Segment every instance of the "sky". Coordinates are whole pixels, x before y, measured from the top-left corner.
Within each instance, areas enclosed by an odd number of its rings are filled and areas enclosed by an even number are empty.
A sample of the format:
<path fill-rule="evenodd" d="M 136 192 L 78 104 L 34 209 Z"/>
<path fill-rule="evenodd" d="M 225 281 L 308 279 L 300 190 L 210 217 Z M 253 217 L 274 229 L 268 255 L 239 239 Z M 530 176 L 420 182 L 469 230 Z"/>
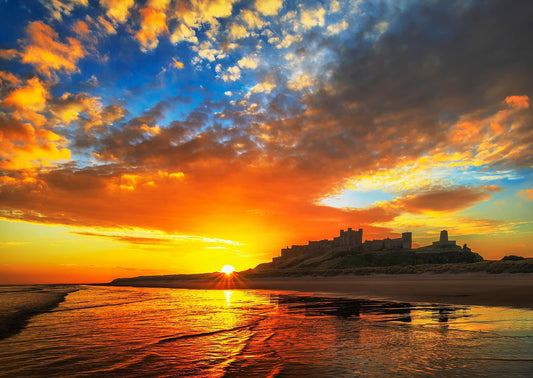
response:
<path fill-rule="evenodd" d="M 335 237 L 341 228 L 364 228 L 363 239 L 380 239 L 411 231 L 415 246 L 429 245 L 447 228 L 450 238 L 491 260 L 511 254 L 533 257 L 533 121 L 531 104 L 533 84 L 533 2 L 528 0 L 438 1 L 370 0 L 331 1 L 135 0 L 0 0 L 0 283 L 106 282 L 116 277 L 219 271 L 224 264 L 243 270 L 271 260 L 284 246 Z"/>

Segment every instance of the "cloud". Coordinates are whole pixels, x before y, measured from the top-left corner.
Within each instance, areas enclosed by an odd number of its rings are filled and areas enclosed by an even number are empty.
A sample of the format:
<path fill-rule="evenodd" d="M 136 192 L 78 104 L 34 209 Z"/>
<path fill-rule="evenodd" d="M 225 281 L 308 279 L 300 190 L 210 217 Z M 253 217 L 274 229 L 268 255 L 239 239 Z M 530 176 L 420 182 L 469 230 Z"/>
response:
<path fill-rule="evenodd" d="M 71 233 L 76 235 L 83 236 L 93 237 L 106 238 L 114 240 L 131 244 L 152 245 L 167 245 L 172 243 L 172 240 L 163 238 L 153 237 L 144 237 L 125 235 L 108 234 L 91 232 L 87 231 L 76 231 Z"/>
<path fill-rule="evenodd" d="M 114 240 L 130 244 L 151 245 L 158 245 L 162 246 L 175 247 L 180 244 L 200 243 L 207 245 L 206 248 L 227 248 L 227 246 L 239 246 L 241 243 L 229 240 L 218 239 L 192 235 L 183 235 L 169 234 L 162 232 L 143 230 L 112 229 L 100 232 L 86 231 L 72 231 L 71 234 L 82 236 L 105 238 Z M 223 244 L 220 246 L 209 246 L 213 244 Z"/>
<path fill-rule="evenodd" d="M 234 67 L 230 67 L 220 75 L 224 82 L 225 81 L 235 81 L 241 78 L 241 71 L 239 67 L 237 66 L 232 66 Z"/>
<path fill-rule="evenodd" d="M 50 96 L 47 88 L 43 84 L 39 78 L 35 77 L 34 78 L 27 80 L 24 86 L 17 88 L 10 92 L 4 100 L 3 105 L 13 108 L 23 110 L 42 111 L 46 106 L 47 100 Z"/>
<path fill-rule="evenodd" d="M 99 16 L 97 25 L 102 29 L 109 35 L 116 34 L 116 30 L 114 26 L 102 16 Z"/>
<path fill-rule="evenodd" d="M 214 62 L 217 59 L 221 59 L 225 57 L 226 55 L 223 51 L 213 48 L 212 44 L 208 41 L 204 41 L 198 46 L 194 46 L 192 50 L 197 51 L 199 57 L 210 62 Z"/>
<path fill-rule="evenodd" d="M 140 44 L 143 51 L 149 51 L 155 49 L 158 44 L 158 36 L 164 33 L 168 33 L 168 29 L 166 23 L 166 16 L 164 12 L 149 7 L 149 8 L 140 9 L 139 12 L 141 16 L 141 28 L 135 35 L 135 37 Z"/>
<path fill-rule="evenodd" d="M 318 83 L 309 75 L 310 74 L 304 73 L 300 75 L 299 75 L 295 78 L 291 80 L 287 83 L 287 88 L 288 88 L 295 91 L 299 91 L 307 88 L 312 87 Z"/>
<path fill-rule="evenodd" d="M 50 111 L 54 116 L 58 118 L 58 122 L 67 125 L 79 119 L 80 114 L 84 113 L 93 120 L 100 117 L 100 114 L 102 110 L 101 98 L 97 97 L 91 97 L 85 94 L 81 93 L 74 95 L 67 92 L 58 99 L 52 102 Z"/>
<path fill-rule="evenodd" d="M 347 29 L 349 25 L 347 21 L 346 20 L 342 20 L 344 21 L 335 24 L 331 24 L 327 26 L 327 30 L 330 35 L 334 35 L 338 34 L 343 31 Z"/>
<path fill-rule="evenodd" d="M 48 9 L 54 19 L 61 21 L 63 15 L 69 16 L 74 9 L 74 8 L 78 6 L 82 6 L 86 7 L 88 4 L 88 0 L 38 0 L 44 7 Z"/>
<path fill-rule="evenodd" d="M 280 42 L 278 38 L 273 38 L 270 43 L 275 44 L 277 49 L 287 48 L 291 47 L 294 43 L 300 42 L 304 39 L 301 35 L 297 34 L 296 35 L 290 34 L 286 34 Z"/>
<path fill-rule="evenodd" d="M 528 189 L 521 191 L 517 194 L 521 197 L 525 199 L 528 199 L 533 200 L 533 189 Z"/>
<path fill-rule="evenodd" d="M 218 18 L 222 18 L 230 16 L 232 12 L 233 4 L 237 0 L 199 0 L 196 4 L 197 8 L 200 12 L 204 18 L 208 19 Z"/>
<path fill-rule="evenodd" d="M 257 56 L 248 56 L 241 58 L 237 63 L 240 68 L 255 69 L 256 69 L 259 63 Z"/>
<path fill-rule="evenodd" d="M 159 11 L 163 11 L 167 9 L 170 4 L 170 1 L 172 0 L 149 0 L 147 4 L 147 6 L 154 9 Z"/>
<path fill-rule="evenodd" d="M 182 41 L 189 42 L 193 44 L 198 44 L 198 38 L 196 37 L 196 33 L 193 29 L 182 23 L 182 24 L 177 25 L 173 33 L 171 34 L 170 39 L 172 43 L 176 44 Z"/>
<path fill-rule="evenodd" d="M 319 8 L 317 9 L 310 9 L 302 10 L 300 14 L 300 24 L 296 27 L 306 30 L 311 28 L 315 26 L 321 26 L 321 27 L 325 25 L 325 18 L 326 10 L 323 8 Z"/>
<path fill-rule="evenodd" d="M 533 86 L 531 49 L 524 48 L 532 40 L 528 1 L 515 8 L 495 1 L 450 6 L 446 1 L 424 5 L 414 2 L 393 9 L 387 4 L 370 9 L 348 28 L 336 14 L 334 27 L 321 34 L 312 27 L 325 25 L 329 18 L 321 10 L 293 12 L 284 25 L 262 30 L 260 48 L 243 43 L 242 50 L 233 50 L 221 42 L 234 19 L 222 20 L 233 12 L 243 17 L 236 20 L 250 30 L 265 27 L 259 15 L 269 16 L 281 11 L 282 1 L 275 2 L 270 11 L 258 0 L 253 11 L 234 9 L 231 1 L 146 2 L 146 8 L 165 14 L 172 32 L 171 43 L 192 42 L 193 57 L 180 53 L 180 60 L 197 59 L 198 79 L 216 72 L 232 98 L 210 94 L 213 87 L 180 87 L 180 91 L 192 91 L 194 99 L 183 109 L 166 101 L 144 112 L 124 101 L 81 93 L 52 97 L 65 87 L 50 87 L 37 78 L 12 83 L 4 91 L 2 163 L 6 172 L 1 180 L 0 205 L 4 217 L 44 223 L 58 223 L 107 227 L 128 226 L 219 237 L 226 240 L 244 240 L 264 249 L 275 248 L 278 240 L 299 241 L 325 234 L 332 235 L 341 227 L 360 225 L 376 234 L 390 231 L 410 216 L 425 222 L 434 214 L 450 216 L 492 197 L 499 187 L 489 187 L 496 180 L 504 181 L 533 164 L 530 148 L 533 135 L 528 93 Z M 399 198 L 363 209 L 335 208 L 318 204 L 319 199 L 349 188 L 362 191 L 380 190 L 395 193 Z M 132 10 L 132 19 L 123 25 L 134 5 L 130 2 L 123 20 L 107 14 L 119 30 L 136 30 L 145 17 Z M 39 72 L 47 78 L 57 72 L 75 72 L 78 59 L 70 66 L 44 66 Z M 146 49 L 153 49 L 166 31 L 159 29 L 139 42 Z M 25 107 L 45 119 L 30 125 L 18 114 Z M 248 92 L 236 82 L 244 69 L 252 69 Z M 77 163 L 66 164 L 69 148 L 84 158 Z M 49 33 L 48 41 L 69 47 L 71 42 Z M 294 34 L 294 22 L 306 25 L 305 33 Z M 3 56 L 17 59 L 18 52 L 4 50 Z M 169 64 L 176 51 L 168 53 L 161 64 Z M 289 52 L 295 58 L 288 62 L 282 59 Z M 52 129 L 59 121 L 68 127 Z M 471 229 L 484 230 L 485 223 Z M 108 12 L 110 2 L 101 2 Z M 47 169 L 36 169 L 46 161 Z M 271 38 L 272 47 L 263 42 Z M 142 100 L 151 101 L 152 93 Z"/>
<path fill-rule="evenodd" d="M 432 190 L 422 194 L 408 195 L 402 198 L 394 200 L 394 205 L 411 213 L 421 213 L 446 212 L 451 213 L 471 207 L 479 202 L 486 201 L 491 198 L 490 193 L 498 192 L 503 190 L 497 186 L 492 186 L 475 188 L 461 187 L 450 189 L 442 189 Z"/>
<path fill-rule="evenodd" d="M 108 106 L 104 108 L 102 112 L 100 114 L 102 122 L 106 124 L 111 124 L 119 120 L 123 119 L 128 112 L 126 109 L 120 106 L 116 105 L 108 105 Z"/>
<path fill-rule="evenodd" d="M 80 38 L 85 39 L 89 39 L 90 33 L 89 25 L 85 22 L 81 20 L 79 20 L 73 25 L 72 29 Z"/>
<path fill-rule="evenodd" d="M 0 71 L 0 85 L 6 87 L 12 87 L 17 86 L 21 84 L 21 80 L 12 73 L 10 72 Z"/>
<path fill-rule="evenodd" d="M 251 10 L 247 9 L 243 9 L 239 14 L 239 18 L 251 29 L 260 29 L 264 27 L 267 23 L 262 20 L 257 14 L 257 13 Z"/>
<path fill-rule="evenodd" d="M 529 108 L 530 104 L 530 100 L 528 96 L 523 95 L 521 96 L 509 96 L 505 98 L 505 103 L 514 108 L 525 109 Z"/>
<path fill-rule="evenodd" d="M 269 79 L 266 80 L 257 84 L 250 89 L 251 94 L 252 93 L 262 93 L 269 94 L 273 91 L 272 90 L 276 88 L 276 83 L 272 81 Z"/>
<path fill-rule="evenodd" d="M 184 65 L 182 62 L 177 60 L 178 59 L 172 58 L 172 67 L 178 69 L 183 69 Z"/>
<path fill-rule="evenodd" d="M 247 29 L 243 26 L 235 23 L 233 23 L 230 28 L 228 37 L 232 40 L 236 40 L 248 37 L 250 34 Z"/>
<path fill-rule="evenodd" d="M 108 17 L 115 22 L 121 23 L 125 22 L 129 15 L 129 11 L 134 5 L 134 0 L 101 0 L 100 4 L 105 10 Z"/>
<path fill-rule="evenodd" d="M 0 169 L 8 171 L 13 170 L 22 170 L 45 166 L 50 166 L 56 163 L 70 160 L 70 152 L 67 146 L 67 140 L 63 137 L 51 131 L 26 123 L 22 123 L 12 118 L 0 117 Z M 22 183 L 33 185 L 36 181 L 25 177 Z M 18 185 L 18 180 L 7 180 L 3 184 L 14 185 Z"/>
<path fill-rule="evenodd" d="M 265 16 L 272 16 L 277 15 L 279 10 L 282 8 L 283 4 L 283 0 L 256 0 L 255 5 L 255 9 Z"/>
<path fill-rule="evenodd" d="M 339 11 L 340 9 L 340 4 L 337 0 L 333 0 L 330 4 L 330 11 L 331 13 L 335 13 Z"/>
<path fill-rule="evenodd" d="M 19 56 L 20 58 L 20 53 L 15 49 L 0 49 L 0 58 L 3 59 L 9 60 L 18 58 Z"/>
<path fill-rule="evenodd" d="M 39 21 L 29 23 L 26 29 L 27 39 L 23 41 L 24 46 L 20 55 L 22 63 L 30 64 L 36 68 L 36 70 L 49 78 L 54 76 L 57 71 L 68 73 L 78 72 L 77 61 L 85 56 L 85 50 L 79 41 L 73 38 L 67 38 L 67 43 L 60 43 L 58 34 L 49 26 Z"/>

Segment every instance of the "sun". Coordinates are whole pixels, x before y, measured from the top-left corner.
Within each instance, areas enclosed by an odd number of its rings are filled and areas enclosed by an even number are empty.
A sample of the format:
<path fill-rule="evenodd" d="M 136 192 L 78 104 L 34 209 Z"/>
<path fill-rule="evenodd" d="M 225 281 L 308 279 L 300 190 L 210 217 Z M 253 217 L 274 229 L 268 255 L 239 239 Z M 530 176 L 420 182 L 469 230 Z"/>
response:
<path fill-rule="evenodd" d="M 222 267 L 221 272 L 226 274 L 227 275 L 228 275 L 234 272 L 235 270 L 236 269 L 232 266 L 230 265 L 226 265 Z"/>

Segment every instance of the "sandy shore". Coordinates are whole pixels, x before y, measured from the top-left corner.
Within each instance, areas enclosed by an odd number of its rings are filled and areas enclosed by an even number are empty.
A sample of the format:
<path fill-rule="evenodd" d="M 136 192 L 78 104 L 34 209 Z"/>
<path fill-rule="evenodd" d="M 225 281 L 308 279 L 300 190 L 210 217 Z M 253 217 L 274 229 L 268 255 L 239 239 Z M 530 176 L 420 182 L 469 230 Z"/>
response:
<path fill-rule="evenodd" d="M 467 305 L 502 306 L 528 308 L 533 309 L 533 274 L 524 273 L 516 274 L 503 274 L 470 273 L 466 274 L 437 274 L 403 275 L 340 276 L 328 277 L 297 277 L 244 279 L 238 276 L 229 279 L 221 275 L 220 279 L 215 281 L 198 281 L 192 280 L 174 281 L 148 281 L 124 283 L 124 286 L 159 287 L 174 288 L 203 289 L 254 289 L 283 290 L 333 294 L 351 297 L 359 297 L 411 302 L 438 303 Z"/>

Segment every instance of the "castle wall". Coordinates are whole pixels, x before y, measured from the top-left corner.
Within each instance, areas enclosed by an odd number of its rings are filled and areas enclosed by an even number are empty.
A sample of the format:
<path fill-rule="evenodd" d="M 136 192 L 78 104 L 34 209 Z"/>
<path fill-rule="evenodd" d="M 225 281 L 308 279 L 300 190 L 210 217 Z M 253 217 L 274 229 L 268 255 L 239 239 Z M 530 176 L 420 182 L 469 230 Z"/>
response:
<path fill-rule="evenodd" d="M 335 252 L 340 254 L 345 253 L 347 254 L 359 251 L 381 251 L 408 250 L 412 250 L 412 233 L 408 232 L 402 233 L 402 238 L 392 239 L 388 238 L 380 240 L 374 240 L 362 242 L 363 230 L 360 229 L 356 231 L 349 228 L 346 230 L 340 230 L 339 236 L 335 237 L 331 240 L 309 241 L 307 245 L 295 245 L 282 249 L 279 257 L 273 258 L 273 262 L 278 263 L 294 258 L 309 257 L 320 254 Z M 442 230 L 439 241 L 433 242 L 430 246 L 419 248 L 428 251 L 436 251 L 434 252 L 456 250 L 471 251 L 466 245 L 462 248 L 456 245 L 456 241 L 452 240 L 448 240 L 448 234 L 446 230 Z"/>
<path fill-rule="evenodd" d="M 282 249 L 280 257 L 274 258 L 273 261 L 278 262 L 291 258 L 310 256 L 317 253 L 331 252 L 366 251 L 396 250 L 401 249 L 411 249 L 412 243 L 412 237 L 411 232 L 403 233 L 402 238 L 365 241 L 363 244 L 363 229 L 355 230 L 349 228 L 346 230 L 340 230 L 339 236 L 335 237 L 331 240 L 326 239 L 317 241 L 309 241 L 307 245 L 294 245 Z"/>

